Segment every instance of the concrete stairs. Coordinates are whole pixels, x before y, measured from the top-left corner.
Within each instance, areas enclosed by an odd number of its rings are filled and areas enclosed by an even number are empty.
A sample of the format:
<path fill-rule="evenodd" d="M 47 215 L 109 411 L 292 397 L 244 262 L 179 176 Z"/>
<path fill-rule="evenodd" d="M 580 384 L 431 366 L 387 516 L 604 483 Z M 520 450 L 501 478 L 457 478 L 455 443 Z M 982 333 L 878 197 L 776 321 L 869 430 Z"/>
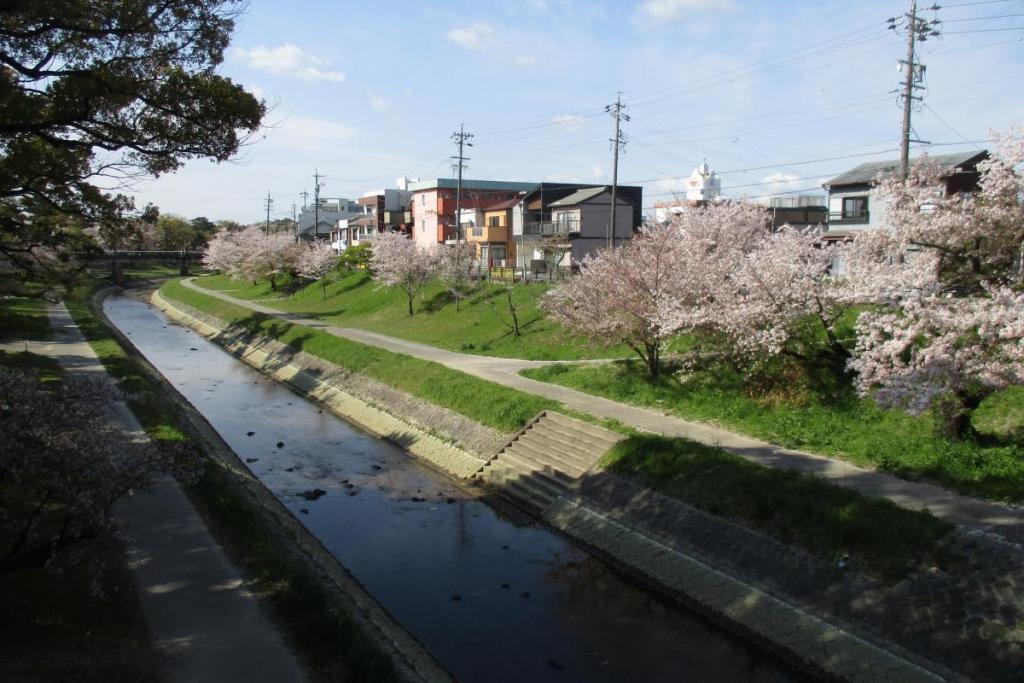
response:
<path fill-rule="evenodd" d="M 539 515 L 559 497 L 565 495 L 576 480 L 593 467 L 612 446 L 624 437 L 620 434 L 552 411 L 543 411 L 491 458 L 473 477 L 496 489 L 500 494 L 532 513 Z"/>

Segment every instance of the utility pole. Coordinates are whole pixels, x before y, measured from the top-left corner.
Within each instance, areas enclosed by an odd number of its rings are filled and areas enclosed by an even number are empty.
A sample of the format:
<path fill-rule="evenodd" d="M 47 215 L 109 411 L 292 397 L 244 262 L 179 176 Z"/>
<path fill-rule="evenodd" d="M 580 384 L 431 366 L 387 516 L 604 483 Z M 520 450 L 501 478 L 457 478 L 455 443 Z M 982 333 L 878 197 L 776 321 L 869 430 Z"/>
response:
<path fill-rule="evenodd" d="M 469 158 L 464 155 L 464 147 L 472 147 L 470 140 L 475 136 L 471 133 L 466 133 L 464 129 L 464 124 L 460 124 L 460 130 L 452 134 L 452 140 L 458 145 L 458 155 L 450 157 L 456 162 L 453 166 L 457 167 L 457 189 L 455 218 L 456 226 L 456 242 L 461 244 L 462 238 L 461 215 L 462 185 L 463 171 Z"/>
<path fill-rule="evenodd" d="M 613 175 L 611 191 L 611 202 L 609 223 L 607 232 L 608 248 L 612 248 L 614 244 L 614 231 L 616 223 L 617 188 L 617 175 L 620 146 L 624 146 L 626 141 L 625 137 L 620 130 L 620 122 L 623 120 L 628 122 L 631 118 L 624 112 L 625 106 L 621 102 L 621 92 L 618 92 L 615 103 L 605 106 L 605 111 L 611 115 L 615 121 L 614 136 L 611 140 L 614 152 L 613 161 Z"/>
<path fill-rule="evenodd" d="M 271 196 L 269 189 L 267 195 L 265 202 L 266 214 L 266 225 L 265 232 L 269 237 L 270 231 L 270 217 L 271 209 L 273 204 L 273 200 Z"/>
<path fill-rule="evenodd" d="M 929 36 L 938 36 L 938 18 L 929 21 L 918 16 L 917 0 L 911 0 L 909 10 L 903 17 L 891 17 L 887 20 L 889 29 L 896 31 L 899 27 L 906 31 L 907 45 L 906 59 L 898 61 L 903 73 L 900 95 L 903 109 L 900 150 L 900 173 L 904 181 L 909 175 L 909 155 L 912 129 L 911 122 L 913 103 L 924 99 L 914 94 L 915 90 L 923 89 L 923 78 L 926 66 L 916 61 L 915 42 L 925 42 Z M 937 4 L 927 8 L 935 12 L 940 8 Z"/>
<path fill-rule="evenodd" d="M 305 212 L 307 208 L 308 191 L 304 190 L 298 194 L 303 198 L 302 204 L 302 211 Z"/>
<path fill-rule="evenodd" d="M 294 201 L 291 205 L 293 217 L 294 232 L 296 239 L 298 234 L 298 226 L 296 205 Z"/>
<path fill-rule="evenodd" d="M 314 178 L 314 214 L 315 218 L 314 227 L 314 239 L 318 240 L 319 217 L 321 180 L 324 176 L 318 173 L 318 170 L 315 169 Z"/>

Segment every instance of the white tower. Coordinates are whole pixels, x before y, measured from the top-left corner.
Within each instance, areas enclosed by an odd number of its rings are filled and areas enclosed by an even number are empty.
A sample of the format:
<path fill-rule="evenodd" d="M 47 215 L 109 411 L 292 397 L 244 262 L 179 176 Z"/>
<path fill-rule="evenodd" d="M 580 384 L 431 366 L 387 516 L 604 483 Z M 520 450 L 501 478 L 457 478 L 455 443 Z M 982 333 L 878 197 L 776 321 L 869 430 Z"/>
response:
<path fill-rule="evenodd" d="M 708 165 L 705 160 L 701 165 L 694 169 L 687 182 L 686 199 L 691 202 L 709 202 L 719 198 L 721 190 L 721 181 L 719 177 Z"/>

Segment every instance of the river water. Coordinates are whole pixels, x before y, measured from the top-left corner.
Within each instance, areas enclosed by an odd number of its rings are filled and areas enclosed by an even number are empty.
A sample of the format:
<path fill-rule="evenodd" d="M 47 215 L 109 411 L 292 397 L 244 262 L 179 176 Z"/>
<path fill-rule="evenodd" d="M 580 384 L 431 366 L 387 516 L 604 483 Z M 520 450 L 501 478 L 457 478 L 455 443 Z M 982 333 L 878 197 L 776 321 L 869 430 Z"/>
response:
<path fill-rule="evenodd" d="M 336 557 L 449 671 L 462 681 L 790 681 L 796 678 L 772 659 L 610 569 L 557 534 L 498 504 L 492 507 L 391 444 L 360 430 L 256 371 L 187 328 L 175 324 L 140 298 L 112 296 L 105 301 L 104 311 L 161 373 L 197 408 L 250 468 Z M 314 501 L 302 495 L 316 489 L 327 492 Z"/>

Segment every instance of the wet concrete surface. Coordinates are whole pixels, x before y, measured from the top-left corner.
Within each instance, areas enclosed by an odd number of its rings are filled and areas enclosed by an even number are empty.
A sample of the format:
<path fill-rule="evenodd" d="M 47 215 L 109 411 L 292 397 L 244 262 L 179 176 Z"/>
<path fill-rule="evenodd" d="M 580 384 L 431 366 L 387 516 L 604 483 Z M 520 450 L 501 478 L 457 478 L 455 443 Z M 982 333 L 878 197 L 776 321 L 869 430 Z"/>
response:
<path fill-rule="evenodd" d="M 421 465 L 404 451 L 349 424 L 252 369 L 192 331 L 174 324 L 140 299 L 117 296 L 106 299 L 105 312 L 151 362 L 192 402 L 250 468 L 359 580 L 456 677 L 464 681 L 787 681 L 797 679 L 774 660 L 673 604 L 669 604 L 530 519 Z"/>

